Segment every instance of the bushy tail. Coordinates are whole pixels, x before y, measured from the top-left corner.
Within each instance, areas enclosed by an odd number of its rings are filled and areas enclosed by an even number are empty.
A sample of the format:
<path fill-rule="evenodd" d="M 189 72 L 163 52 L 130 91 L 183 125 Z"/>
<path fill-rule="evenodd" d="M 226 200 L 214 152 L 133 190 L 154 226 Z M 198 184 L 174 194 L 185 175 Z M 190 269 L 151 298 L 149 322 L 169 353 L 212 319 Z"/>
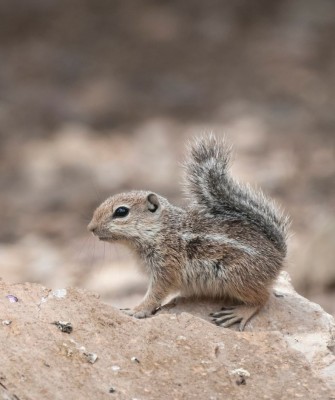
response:
<path fill-rule="evenodd" d="M 250 186 L 241 184 L 231 177 L 229 170 L 231 155 L 231 148 L 227 146 L 224 140 L 218 140 L 212 135 L 198 139 L 192 144 L 189 159 L 185 162 L 186 172 L 186 191 L 189 197 L 210 214 L 228 219 L 243 219 L 257 226 L 274 244 L 282 253 L 286 254 L 286 247 L 288 224 L 288 218 L 281 213 L 272 201 L 266 198 L 262 192 L 253 190 Z"/>

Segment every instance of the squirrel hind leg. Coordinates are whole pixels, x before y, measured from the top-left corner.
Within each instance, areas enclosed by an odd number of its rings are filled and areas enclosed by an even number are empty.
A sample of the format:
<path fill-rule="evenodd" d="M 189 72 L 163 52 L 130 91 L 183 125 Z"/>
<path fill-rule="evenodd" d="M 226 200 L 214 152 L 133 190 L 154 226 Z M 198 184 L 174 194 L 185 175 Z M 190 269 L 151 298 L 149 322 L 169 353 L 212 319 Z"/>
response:
<path fill-rule="evenodd" d="M 239 322 L 239 330 L 243 331 L 247 322 L 263 307 L 261 306 L 236 305 L 236 306 L 224 307 L 221 311 L 214 313 L 210 314 L 214 323 L 219 326 L 227 328 Z"/>

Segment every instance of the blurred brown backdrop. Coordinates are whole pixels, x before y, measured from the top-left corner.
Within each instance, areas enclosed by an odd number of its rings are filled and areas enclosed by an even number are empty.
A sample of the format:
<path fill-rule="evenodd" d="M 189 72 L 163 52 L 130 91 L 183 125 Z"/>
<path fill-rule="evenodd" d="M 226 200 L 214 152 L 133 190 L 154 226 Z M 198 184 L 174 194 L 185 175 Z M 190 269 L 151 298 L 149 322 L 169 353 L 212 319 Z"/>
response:
<path fill-rule="evenodd" d="M 0 5 L 0 274 L 7 281 L 36 281 L 53 288 L 75 285 L 98 291 L 104 299 L 118 305 L 132 305 L 145 290 L 145 278 L 136 271 L 136 262 L 124 249 L 99 243 L 86 232 L 86 225 L 95 206 L 108 195 L 128 189 L 144 188 L 159 192 L 177 203 L 182 202 L 179 184 L 182 177 L 178 163 L 182 161 L 185 143 L 191 137 L 213 129 L 219 136 L 225 134 L 235 146 L 236 156 L 234 171 L 239 178 L 260 186 L 283 205 L 293 220 L 288 267 L 298 291 L 322 304 L 330 312 L 335 313 L 335 164 L 334 159 L 335 129 L 335 2 L 331 0 L 190 1 L 30 0 L 1 0 Z"/>

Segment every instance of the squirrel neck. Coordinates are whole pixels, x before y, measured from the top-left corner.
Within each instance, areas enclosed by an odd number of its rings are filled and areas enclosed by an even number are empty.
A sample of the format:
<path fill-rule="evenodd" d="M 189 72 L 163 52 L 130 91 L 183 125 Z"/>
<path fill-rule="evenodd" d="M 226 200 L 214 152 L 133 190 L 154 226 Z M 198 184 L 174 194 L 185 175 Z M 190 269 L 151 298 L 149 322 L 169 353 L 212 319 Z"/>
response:
<path fill-rule="evenodd" d="M 183 225 L 186 212 L 184 209 L 168 204 L 162 211 L 160 217 L 157 221 L 157 228 L 154 235 L 144 240 L 142 238 L 131 243 L 133 249 L 146 267 L 149 273 L 157 272 L 158 267 L 164 264 L 166 255 L 166 249 L 173 247 L 176 251 L 179 244 L 179 234 Z"/>

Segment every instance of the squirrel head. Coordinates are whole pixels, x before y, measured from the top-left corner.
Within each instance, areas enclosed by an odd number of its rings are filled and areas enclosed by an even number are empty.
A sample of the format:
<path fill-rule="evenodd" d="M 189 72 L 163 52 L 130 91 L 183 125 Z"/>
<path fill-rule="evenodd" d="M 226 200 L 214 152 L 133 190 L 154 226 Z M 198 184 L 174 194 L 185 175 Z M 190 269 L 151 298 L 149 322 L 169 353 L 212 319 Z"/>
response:
<path fill-rule="evenodd" d="M 95 211 L 92 219 L 88 226 L 88 230 L 90 231 L 101 240 L 110 242 L 117 241 L 132 242 L 149 240 L 155 236 L 160 228 L 159 218 L 164 209 L 165 199 L 152 192 L 136 191 L 118 194 L 109 198 L 98 207 Z"/>

